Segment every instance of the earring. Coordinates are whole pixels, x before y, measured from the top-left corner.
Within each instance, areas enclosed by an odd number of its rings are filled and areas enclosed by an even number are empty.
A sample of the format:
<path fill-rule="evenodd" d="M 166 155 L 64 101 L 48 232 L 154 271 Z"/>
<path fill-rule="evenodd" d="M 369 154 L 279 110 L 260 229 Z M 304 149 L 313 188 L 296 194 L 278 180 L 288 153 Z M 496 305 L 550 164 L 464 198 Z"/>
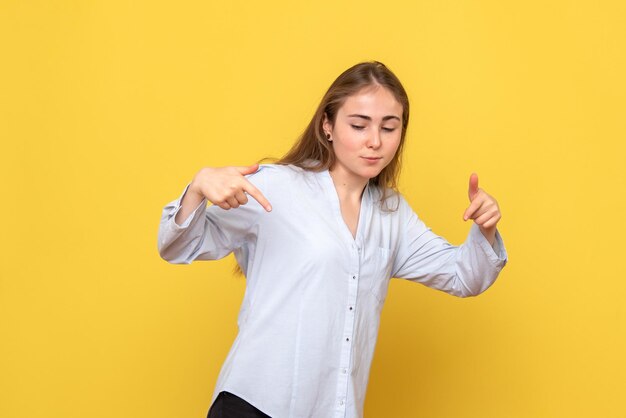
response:
<path fill-rule="evenodd" d="M 331 136 L 329 133 L 326 133 L 326 137 L 328 141 L 332 141 Z"/>

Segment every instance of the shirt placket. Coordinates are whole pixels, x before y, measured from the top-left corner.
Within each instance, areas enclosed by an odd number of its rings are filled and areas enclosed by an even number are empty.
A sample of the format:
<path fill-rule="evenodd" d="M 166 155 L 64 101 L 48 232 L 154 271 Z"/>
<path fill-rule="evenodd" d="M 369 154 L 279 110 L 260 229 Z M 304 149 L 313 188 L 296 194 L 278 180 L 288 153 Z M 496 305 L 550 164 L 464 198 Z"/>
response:
<path fill-rule="evenodd" d="M 348 386 L 351 373 L 350 366 L 350 361 L 352 352 L 356 305 L 360 272 L 360 259 L 361 245 L 355 242 L 350 245 L 350 272 L 346 279 L 348 282 L 348 290 L 344 308 L 346 312 L 342 335 L 340 360 L 339 360 L 337 392 L 336 399 L 336 417 L 346 417 Z"/>

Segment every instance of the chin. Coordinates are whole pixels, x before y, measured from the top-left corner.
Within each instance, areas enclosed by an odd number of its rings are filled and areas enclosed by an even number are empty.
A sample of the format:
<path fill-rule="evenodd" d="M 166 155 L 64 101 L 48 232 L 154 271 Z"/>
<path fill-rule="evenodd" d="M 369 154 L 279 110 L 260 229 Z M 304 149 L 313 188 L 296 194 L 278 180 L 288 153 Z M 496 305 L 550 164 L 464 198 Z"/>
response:
<path fill-rule="evenodd" d="M 362 177 L 370 179 L 372 179 L 378 176 L 382 171 L 383 170 L 368 170 L 363 173 L 362 172 Z"/>

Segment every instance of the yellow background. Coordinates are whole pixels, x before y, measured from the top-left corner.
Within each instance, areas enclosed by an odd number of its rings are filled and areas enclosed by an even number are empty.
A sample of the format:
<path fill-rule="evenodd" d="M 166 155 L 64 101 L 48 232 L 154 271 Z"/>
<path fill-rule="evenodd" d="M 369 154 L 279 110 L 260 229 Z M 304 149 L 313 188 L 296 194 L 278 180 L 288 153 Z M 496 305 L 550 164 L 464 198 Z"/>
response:
<path fill-rule="evenodd" d="M 495 285 L 479 298 L 459 299 L 409 282 L 393 280 L 386 303 L 366 401 L 366 417 L 490 418 L 545 417 L 625 417 L 626 350 L 624 249 L 625 225 L 626 7 L 624 1 L 318 1 L 314 2 L 168 1 L 1 1 L 0 6 L 0 220 L 0 416 L 8 418 L 69 417 L 205 417 L 218 372 L 236 332 L 236 318 L 245 282 L 232 276 L 233 259 L 180 267 L 159 259 L 155 241 L 163 205 L 176 198 L 200 167 L 251 163 L 263 157 L 282 155 L 306 125 L 326 88 L 341 71 L 362 60 L 377 59 L 387 64 L 406 85 L 412 105 L 401 190 L 429 226 L 455 244 L 463 241 L 470 225 L 462 221 L 470 172 L 478 172 L 481 186 L 498 199 L 504 216 L 499 226 L 511 259 Z"/>

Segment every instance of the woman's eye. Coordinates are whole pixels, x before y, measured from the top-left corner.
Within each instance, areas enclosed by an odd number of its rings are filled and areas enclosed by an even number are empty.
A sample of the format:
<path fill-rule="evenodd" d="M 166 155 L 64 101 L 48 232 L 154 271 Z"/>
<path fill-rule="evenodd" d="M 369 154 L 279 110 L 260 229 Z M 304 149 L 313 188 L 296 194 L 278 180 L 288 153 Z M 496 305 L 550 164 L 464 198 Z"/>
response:
<path fill-rule="evenodd" d="M 357 130 L 361 130 L 364 129 L 364 126 L 352 125 L 351 124 L 352 128 L 353 128 Z"/>
<path fill-rule="evenodd" d="M 389 132 L 393 132 L 396 128 L 383 128 L 384 131 Z"/>

